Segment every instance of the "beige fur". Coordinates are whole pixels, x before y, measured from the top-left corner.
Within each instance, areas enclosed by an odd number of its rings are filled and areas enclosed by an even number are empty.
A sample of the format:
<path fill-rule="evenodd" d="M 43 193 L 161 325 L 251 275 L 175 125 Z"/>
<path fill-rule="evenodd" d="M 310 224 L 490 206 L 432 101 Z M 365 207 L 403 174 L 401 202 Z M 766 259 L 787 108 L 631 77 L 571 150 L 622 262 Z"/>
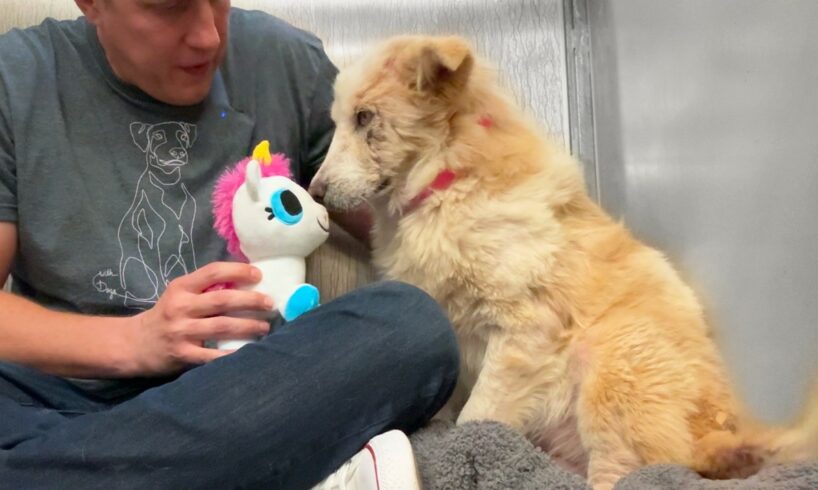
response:
<path fill-rule="evenodd" d="M 444 412 L 459 422 L 489 418 L 513 425 L 569 467 L 587 475 L 595 489 L 610 489 L 622 475 L 645 464 L 671 462 L 687 465 L 710 477 L 752 474 L 763 463 L 813 455 L 817 416 L 790 431 L 753 427 L 740 414 L 697 298 L 661 253 L 640 243 L 619 223 L 612 220 L 586 194 L 579 166 L 567 153 L 546 138 L 499 87 L 490 68 L 474 56 L 467 42 L 459 38 L 400 37 L 389 41 L 338 76 L 333 116 L 338 128 L 326 160 L 310 188 L 331 207 L 344 209 L 368 202 L 374 209 L 373 255 L 384 276 L 409 282 L 426 290 L 444 306 L 455 327 L 462 350 L 462 374 L 456 393 Z M 451 187 L 437 191 L 413 210 L 408 204 L 445 168 L 459 175 Z"/>

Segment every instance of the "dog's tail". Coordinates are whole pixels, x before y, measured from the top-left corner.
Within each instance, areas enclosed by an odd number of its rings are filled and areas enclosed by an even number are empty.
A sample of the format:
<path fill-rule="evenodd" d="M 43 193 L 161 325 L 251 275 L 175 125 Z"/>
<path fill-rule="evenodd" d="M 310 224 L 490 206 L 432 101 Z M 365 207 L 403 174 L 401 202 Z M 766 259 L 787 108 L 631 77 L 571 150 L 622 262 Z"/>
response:
<path fill-rule="evenodd" d="M 809 459 L 818 459 L 818 381 L 816 381 L 810 393 L 806 406 L 797 423 L 790 428 L 784 429 L 772 442 L 771 447 L 779 451 L 773 459 L 776 462 L 788 462 Z"/>
<path fill-rule="evenodd" d="M 694 458 L 694 469 L 707 478 L 719 479 L 738 478 L 745 478 L 755 473 L 765 466 L 818 459 L 818 379 L 811 391 L 803 412 L 796 423 L 788 427 L 772 427 L 757 423 L 748 423 L 736 431 L 718 431 L 708 434 L 696 443 Z"/>

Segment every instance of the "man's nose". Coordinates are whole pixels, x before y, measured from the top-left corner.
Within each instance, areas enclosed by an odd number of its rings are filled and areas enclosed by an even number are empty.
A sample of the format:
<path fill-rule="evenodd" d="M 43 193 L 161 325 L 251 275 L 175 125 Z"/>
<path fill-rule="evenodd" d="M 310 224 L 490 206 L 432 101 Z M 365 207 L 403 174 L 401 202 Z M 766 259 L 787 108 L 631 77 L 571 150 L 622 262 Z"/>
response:
<path fill-rule="evenodd" d="M 201 50 L 214 50 L 218 48 L 221 43 L 221 36 L 217 24 L 221 22 L 219 13 L 209 0 L 195 0 L 195 14 L 194 19 L 188 29 L 188 33 L 186 37 L 187 44 L 194 48 Z"/>

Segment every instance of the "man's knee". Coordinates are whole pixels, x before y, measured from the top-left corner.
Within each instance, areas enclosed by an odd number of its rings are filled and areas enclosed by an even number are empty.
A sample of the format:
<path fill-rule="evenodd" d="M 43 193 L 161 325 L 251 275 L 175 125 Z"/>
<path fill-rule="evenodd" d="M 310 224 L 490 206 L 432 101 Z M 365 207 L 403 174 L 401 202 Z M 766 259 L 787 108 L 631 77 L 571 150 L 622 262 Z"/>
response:
<path fill-rule="evenodd" d="M 435 300 L 421 289 L 410 284 L 398 281 L 381 281 L 369 285 L 359 290 L 367 297 L 366 301 L 371 303 L 381 315 L 388 316 L 397 322 L 406 321 L 412 326 L 416 325 L 418 318 L 426 319 L 436 327 L 444 326 L 450 328 L 448 320 L 444 312 Z"/>
<path fill-rule="evenodd" d="M 361 288 L 363 306 L 369 315 L 374 315 L 384 327 L 390 329 L 392 341 L 387 345 L 381 346 L 395 360 L 412 360 L 421 368 L 425 366 L 456 374 L 459 363 L 459 353 L 456 339 L 450 323 L 443 310 L 432 297 L 417 287 L 398 281 L 383 281 Z"/>

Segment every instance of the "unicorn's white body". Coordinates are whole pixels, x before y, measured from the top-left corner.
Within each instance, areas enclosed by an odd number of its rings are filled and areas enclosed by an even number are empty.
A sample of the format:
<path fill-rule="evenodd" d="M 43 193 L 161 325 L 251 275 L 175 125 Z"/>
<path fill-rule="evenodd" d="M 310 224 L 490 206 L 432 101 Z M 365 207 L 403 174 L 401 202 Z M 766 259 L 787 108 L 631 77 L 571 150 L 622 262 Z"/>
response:
<path fill-rule="evenodd" d="M 279 312 L 285 320 L 289 321 L 318 305 L 319 299 L 318 291 L 314 286 L 305 283 L 305 258 L 328 238 L 329 218 L 325 208 L 313 200 L 307 191 L 288 178 L 281 176 L 261 177 L 260 163 L 255 158 L 246 165 L 246 181 L 238 188 L 233 199 L 232 218 L 242 253 L 246 256 L 251 264 L 259 268 L 262 274 L 261 282 L 246 288 L 261 292 L 272 297 Z M 219 349 L 236 349 L 254 339 L 222 340 L 217 343 Z M 271 318 L 276 312 L 271 312 L 265 319 Z"/>
<path fill-rule="evenodd" d="M 272 320 L 275 315 L 281 312 L 282 316 L 289 299 L 300 286 L 311 286 L 305 283 L 305 272 L 306 266 L 304 257 L 280 257 L 257 261 L 249 262 L 262 272 L 262 278 L 260 282 L 254 285 L 240 288 L 246 290 L 259 291 L 271 297 L 278 309 L 265 314 L 258 312 L 248 312 L 241 315 L 267 321 Z M 246 339 L 236 340 L 223 340 L 218 342 L 218 348 L 225 350 L 235 350 L 252 341 Z M 316 301 L 320 298 L 316 297 Z"/>
<path fill-rule="evenodd" d="M 290 256 L 286 257 L 279 257 L 256 261 L 250 263 L 260 269 L 262 273 L 261 281 L 249 289 L 262 292 L 272 297 L 276 305 L 285 306 L 287 301 L 295 290 L 305 283 L 306 270 L 305 257 Z"/>

